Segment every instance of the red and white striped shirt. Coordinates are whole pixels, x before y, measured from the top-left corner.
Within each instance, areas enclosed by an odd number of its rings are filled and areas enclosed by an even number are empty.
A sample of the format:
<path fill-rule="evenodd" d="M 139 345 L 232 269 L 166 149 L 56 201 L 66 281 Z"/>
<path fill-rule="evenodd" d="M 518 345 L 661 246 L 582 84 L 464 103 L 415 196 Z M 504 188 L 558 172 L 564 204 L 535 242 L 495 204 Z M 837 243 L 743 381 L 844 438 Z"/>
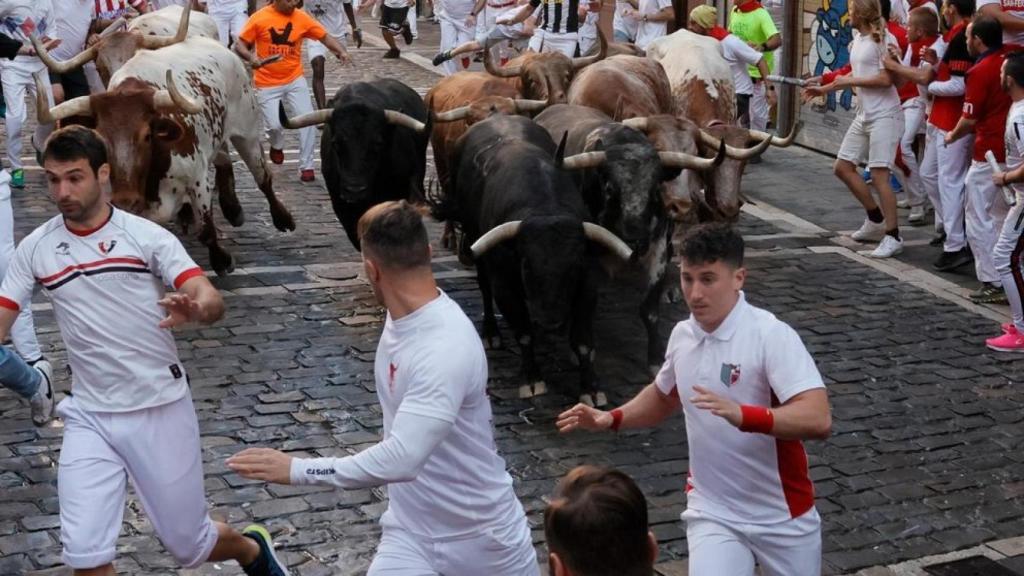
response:
<path fill-rule="evenodd" d="M 128 11 L 129 6 L 139 11 L 146 4 L 145 0 L 94 0 L 93 12 L 94 18 L 105 20 L 113 20 L 126 15 Z"/>

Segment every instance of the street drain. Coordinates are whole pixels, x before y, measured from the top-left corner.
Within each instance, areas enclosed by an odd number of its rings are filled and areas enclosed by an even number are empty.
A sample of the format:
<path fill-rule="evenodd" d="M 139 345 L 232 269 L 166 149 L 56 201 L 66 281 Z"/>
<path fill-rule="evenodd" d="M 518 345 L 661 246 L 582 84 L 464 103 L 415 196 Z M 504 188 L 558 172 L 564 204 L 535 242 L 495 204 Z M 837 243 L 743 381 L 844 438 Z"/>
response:
<path fill-rule="evenodd" d="M 984 556 L 973 556 L 961 560 L 928 566 L 923 568 L 927 573 L 934 576 L 1022 576 L 1017 572 L 1013 571 L 998 563 Z"/>

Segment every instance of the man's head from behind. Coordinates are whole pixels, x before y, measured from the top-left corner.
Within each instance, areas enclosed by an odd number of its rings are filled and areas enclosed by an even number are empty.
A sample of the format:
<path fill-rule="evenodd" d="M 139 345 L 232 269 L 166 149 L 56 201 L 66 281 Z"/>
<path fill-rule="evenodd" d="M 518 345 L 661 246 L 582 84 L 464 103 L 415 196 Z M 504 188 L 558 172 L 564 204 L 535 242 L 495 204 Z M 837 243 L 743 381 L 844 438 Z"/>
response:
<path fill-rule="evenodd" d="M 647 503 L 643 494 L 631 478 L 620 471 L 590 466 L 580 466 L 569 472 L 559 483 L 545 513 L 545 531 L 549 553 L 550 576 L 651 576 L 657 553 L 657 542 L 648 527 Z"/>
<path fill-rule="evenodd" d="M 924 7 L 919 7 L 911 10 L 909 14 L 908 37 L 909 41 L 916 42 L 925 38 L 930 38 L 937 35 L 939 23 L 937 15 L 931 9 Z"/>
<path fill-rule="evenodd" d="M 703 35 L 707 35 L 711 29 L 715 27 L 717 20 L 717 10 L 713 6 L 701 4 L 690 11 L 688 27 L 691 32 Z"/>
<path fill-rule="evenodd" d="M 696 226 L 685 235 L 681 244 L 681 260 L 680 264 L 681 286 L 685 300 L 695 320 L 706 330 L 713 331 L 728 315 L 735 304 L 746 277 L 746 270 L 743 266 L 744 242 L 741 235 L 728 225 L 715 223 Z"/>
<path fill-rule="evenodd" d="M 976 17 L 967 28 L 967 40 L 969 52 L 972 56 L 977 57 L 983 53 L 990 50 L 994 50 L 1002 48 L 1002 27 L 999 21 L 988 15 L 982 15 Z"/>
<path fill-rule="evenodd" d="M 74 223 L 86 223 L 102 209 L 105 203 L 102 187 L 109 182 L 110 168 L 107 159 L 107 146 L 103 138 L 95 130 L 75 125 L 54 132 L 46 141 L 43 154 L 43 164 L 51 195 L 65 219 Z"/>
<path fill-rule="evenodd" d="M 360 240 L 366 274 L 379 301 L 384 304 L 383 293 L 408 278 L 412 274 L 431 274 L 431 251 L 426 229 L 419 211 L 405 200 L 386 202 L 373 206 L 358 221 L 358 236 Z"/>
<path fill-rule="evenodd" d="M 1004 91 L 1010 93 L 1011 97 L 1015 98 L 1024 93 L 1024 52 L 1013 52 L 1008 54 L 1002 66 L 1001 73 L 1001 84 Z"/>

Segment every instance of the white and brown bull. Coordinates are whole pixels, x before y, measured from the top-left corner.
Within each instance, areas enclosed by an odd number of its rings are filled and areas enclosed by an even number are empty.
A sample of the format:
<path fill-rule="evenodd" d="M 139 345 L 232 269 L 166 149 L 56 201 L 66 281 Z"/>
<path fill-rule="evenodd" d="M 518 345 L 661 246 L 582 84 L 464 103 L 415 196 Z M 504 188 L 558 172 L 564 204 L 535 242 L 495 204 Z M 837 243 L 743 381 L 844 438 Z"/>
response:
<path fill-rule="evenodd" d="M 219 245 L 212 213 L 212 196 L 208 181 L 208 170 L 212 164 L 222 212 L 232 225 L 239 226 L 245 220 L 235 192 L 229 145 L 235 148 L 269 202 L 274 227 L 282 231 L 296 228 L 291 215 L 274 193 L 271 174 L 266 163 L 261 144 L 263 122 L 256 95 L 245 66 L 237 56 L 214 39 L 196 38 L 159 50 L 141 50 L 111 77 L 108 92 L 76 98 L 49 109 L 44 101 L 39 102 L 40 121 L 53 121 L 78 114 L 94 117 L 96 130 L 106 138 L 110 162 L 112 199 L 116 206 L 164 224 L 176 219 L 184 227 L 198 221 L 199 239 L 209 250 L 211 267 L 220 275 L 233 270 L 233 258 Z"/>
<path fill-rule="evenodd" d="M 588 66 L 604 59 L 608 52 L 608 43 L 600 29 L 598 35 L 600 48 L 597 54 L 591 56 L 570 58 L 558 52 L 530 53 L 524 54 L 510 61 L 503 67 L 495 66 L 490 55 L 491 50 L 484 50 L 484 64 L 487 72 L 497 77 L 509 79 L 520 95 L 525 98 L 545 101 L 549 104 L 567 103 L 567 92 L 575 74 Z"/>

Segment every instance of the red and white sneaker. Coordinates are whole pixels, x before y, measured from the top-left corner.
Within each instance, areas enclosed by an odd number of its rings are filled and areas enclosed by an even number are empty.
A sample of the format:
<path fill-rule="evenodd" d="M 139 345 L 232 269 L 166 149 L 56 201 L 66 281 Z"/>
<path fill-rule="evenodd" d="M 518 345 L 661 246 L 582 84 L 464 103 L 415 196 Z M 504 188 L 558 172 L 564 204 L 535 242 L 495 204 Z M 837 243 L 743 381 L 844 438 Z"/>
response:
<path fill-rule="evenodd" d="M 1001 324 L 1001 329 L 1004 334 L 1014 334 L 1018 333 L 1016 326 L 1011 322 Z"/>
<path fill-rule="evenodd" d="M 1024 336 L 1018 332 L 1014 331 L 1013 333 L 1006 333 L 998 337 L 987 339 L 986 342 L 987 347 L 993 350 L 1003 352 L 1011 352 L 1024 353 Z"/>
<path fill-rule="evenodd" d="M 313 169 L 303 169 L 300 173 L 300 180 L 303 182 L 311 182 L 315 181 L 315 173 Z"/>

